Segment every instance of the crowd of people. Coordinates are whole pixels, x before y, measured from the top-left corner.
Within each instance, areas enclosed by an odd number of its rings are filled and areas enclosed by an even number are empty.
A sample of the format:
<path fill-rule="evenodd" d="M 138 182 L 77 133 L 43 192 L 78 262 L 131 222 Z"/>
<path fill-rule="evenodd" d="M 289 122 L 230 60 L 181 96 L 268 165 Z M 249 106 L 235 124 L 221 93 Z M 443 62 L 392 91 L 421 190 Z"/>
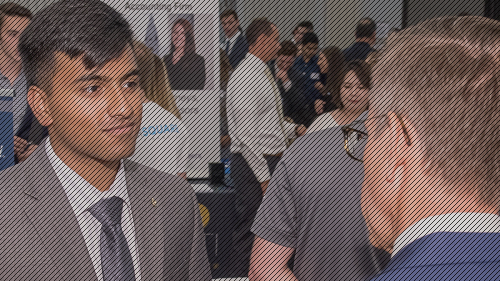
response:
<path fill-rule="evenodd" d="M 300 22 L 293 31 L 293 40 L 280 42 L 280 29 L 266 18 L 254 19 L 243 32 L 236 11 L 228 10 L 219 17 L 226 37 L 220 48 L 220 84 L 225 96 L 221 104 L 221 146 L 231 148 L 231 171 L 237 203 L 237 217 L 230 260 L 237 276 L 247 276 L 252 280 L 498 280 L 500 274 L 499 158 L 500 144 L 500 76 L 500 22 L 486 18 L 464 15 L 431 19 L 391 34 L 382 51 L 375 51 L 376 23 L 369 18 L 361 19 L 356 27 L 355 42 L 343 51 L 333 45 L 322 49 L 311 22 Z M 200 210 L 193 190 L 187 181 L 187 146 L 191 145 L 173 95 L 172 89 L 198 89 L 205 78 L 203 58 L 196 54 L 191 23 L 181 18 L 172 25 L 172 52 L 163 58 L 133 38 L 133 33 L 123 16 L 99 0 L 60 0 L 32 15 L 28 9 L 14 3 L 0 4 L 0 87 L 16 89 L 13 105 L 16 165 L 1 172 L 0 200 L 0 280 L 211 280 Z M 193 81 L 184 73 L 201 70 Z"/>

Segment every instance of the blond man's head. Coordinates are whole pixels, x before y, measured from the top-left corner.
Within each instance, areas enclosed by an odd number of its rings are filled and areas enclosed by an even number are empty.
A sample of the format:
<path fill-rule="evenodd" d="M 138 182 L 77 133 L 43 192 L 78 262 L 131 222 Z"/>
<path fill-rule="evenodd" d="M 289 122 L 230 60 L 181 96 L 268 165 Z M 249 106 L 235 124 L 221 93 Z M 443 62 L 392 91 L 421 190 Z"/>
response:
<path fill-rule="evenodd" d="M 388 185 L 398 167 L 405 167 L 405 174 L 399 184 L 416 196 L 439 196 L 429 190 L 441 189 L 448 196 L 459 198 L 466 196 L 485 206 L 498 206 L 500 190 L 497 185 L 500 181 L 498 165 L 500 142 L 499 72 L 500 68 L 500 22 L 480 17 L 446 17 L 427 21 L 392 35 L 389 39 L 373 72 L 373 88 L 370 94 L 370 118 L 379 117 L 367 123 L 370 139 L 365 151 L 365 190 L 367 194 L 376 190 L 371 196 L 388 196 L 387 191 L 396 192 L 395 197 L 400 196 L 402 188 Z M 404 197 L 390 206 L 379 206 L 373 208 L 405 210 Z M 429 214 L 443 212 L 447 202 L 441 202 L 443 209 L 428 210 Z M 425 217 L 426 213 L 416 212 L 415 217 Z M 387 221 L 386 224 L 404 224 L 404 222 Z M 371 200 L 372 207 L 378 204 Z M 366 213 L 372 212 L 365 208 Z"/>

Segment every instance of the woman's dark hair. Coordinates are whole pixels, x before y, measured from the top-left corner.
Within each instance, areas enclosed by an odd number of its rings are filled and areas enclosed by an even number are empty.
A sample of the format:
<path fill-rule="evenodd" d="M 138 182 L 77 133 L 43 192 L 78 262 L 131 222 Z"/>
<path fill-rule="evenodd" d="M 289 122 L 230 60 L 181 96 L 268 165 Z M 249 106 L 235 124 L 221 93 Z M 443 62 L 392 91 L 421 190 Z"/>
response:
<path fill-rule="evenodd" d="M 325 92 L 330 93 L 329 99 L 325 107 L 325 112 L 332 111 L 337 108 L 338 108 L 337 97 L 340 97 L 340 90 L 343 80 L 343 70 L 345 66 L 345 62 L 344 57 L 342 52 L 339 48 L 335 47 L 328 47 L 321 52 L 325 57 L 328 63 L 328 68 L 326 78 Z"/>
<path fill-rule="evenodd" d="M 177 19 L 172 26 L 172 30 L 174 29 L 176 25 L 181 25 L 184 30 L 185 40 L 186 40 L 185 45 L 185 54 L 188 55 L 194 54 L 196 51 L 195 41 L 194 36 L 194 31 L 193 26 L 189 20 L 185 19 Z M 171 49 L 175 51 L 175 47 L 173 43 L 171 44 Z"/>
<path fill-rule="evenodd" d="M 344 106 L 342 102 L 341 95 L 341 91 L 342 85 L 347 75 L 350 71 L 353 71 L 365 89 L 371 89 L 371 67 L 365 61 L 359 60 L 355 60 L 343 64 L 341 71 L 335 71 L 332 67 L 329 60 L 329 70 L 327 76 L 327 89 L 330 93 L 331 105 L 341 110 Z M 341 74 L 330 81 L 330 76 L 338 75 L 337 72 Z M 335 64 L 333 66 L 335 69 Z"/>
<path fill-rule="evenodd" d="M 21 36 L 19 46 L 25 72 L 29 85 L 36 85 L 43 89 L 50 89 L 50 77 L 53 73 L 54 66 L 53 61 L 54 53 L 61 52 L 73 58 L 84 55 L 85 68 L 90 69 L 104 64 L 109 60 L 119 57 L 127 46 L 132 46 L 132 32 L 126 20 L 115 10 L 101 1 L 97 0 L 81 0 L 77 1 L 59 1 L 52 4 L 35 14 L 31 22 Z"/>

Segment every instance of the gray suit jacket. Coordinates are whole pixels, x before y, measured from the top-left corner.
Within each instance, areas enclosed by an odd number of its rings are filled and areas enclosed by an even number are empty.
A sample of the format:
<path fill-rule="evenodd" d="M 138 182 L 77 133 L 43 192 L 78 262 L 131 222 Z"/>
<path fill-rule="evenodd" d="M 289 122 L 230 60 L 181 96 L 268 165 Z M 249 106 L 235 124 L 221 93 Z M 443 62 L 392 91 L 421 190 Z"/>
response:
<path fill-rule="evenodd" d="M 45 152 L 45 145 L 41 145 L 26 161 L 0 173 L 0 280 L 98 280 L 76 217 L 63 188 Z M 142 280 L 210 280 L 211 276 L 206 251 L 205 238 L 202 227 L 200 214 L 194 192 L 189 184 L 178 177 L 157 171 L 129 161 L 124 161 L 128 193 L 131 203 L 137 242 L 139 251 Z M 153 198 L 157 203 L 155 208 L 152 203 Z"/>

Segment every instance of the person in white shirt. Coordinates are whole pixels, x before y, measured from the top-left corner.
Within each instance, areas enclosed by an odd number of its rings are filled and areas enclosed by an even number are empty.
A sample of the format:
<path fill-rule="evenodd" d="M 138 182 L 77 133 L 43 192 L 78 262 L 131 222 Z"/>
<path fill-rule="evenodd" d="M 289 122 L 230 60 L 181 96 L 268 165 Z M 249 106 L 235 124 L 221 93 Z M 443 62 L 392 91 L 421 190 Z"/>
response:
<path fill-rule="evenodd" d="M 267 188 L 273 170 L 287 146 L 295 137 L 305 134 L 305 126 L 286 122 L 283 113 L 280 93 L 275 80 L 267 64 L 270 60 L 275 59 L 280 46 L 278 41 L 279 33 L 275 25 L 266 20 L 259 19 L 253 21 L 246 30 L 246 36 L 250 45 L 249 52 L 233 73 L 228 84 L 227 97 L 227 113 L 230 137 L 232 142 L 231 149 L 233 154 L 231 158 L 231 176 L 235 184 L 240 212 L 240 222 L 234 236 L 236 253 L 241 255 L 231 260 L 242 260 L 248 269 L 250 252 L 253 239 L 250 229 L 254 218 L 263 196 Z"/>
<path fill-rule="evenodd" d="M 233 10 L 226 10 L 221 14 L 220 19 L 221 23 L 225 36 L 225 40 L 221 45 L 221 49 L 225 51 L 229 58 L 230 63 L 233 69 L 243 60 L 248 52 L 248 48 L 249 48 L 247 40 L 240 27 L 239 19 L 237 13 Z"/>
<path fill-rule="evenodd" d="M 175 103 L 175 99 L 169 84 L 165 68 L 162 60 L 143 44 L 135 41 L 134 46 L 136 51 L 139 69 L 140 73 L 139 77 L 141 86 L 144 90 L 146 99 L 143 105 L 141 128 L 137 140 L 136 149 L 130 160 L 160 171 L 180 176 L 185 179 L 187 178 L 187 150 L 189 143 L 187 131 L 180 119 L 180 114 Z"/>
<path fill-rule="evenodd" d="M 337 109 L 333 111 L 327 112 L 317 117 L 308 129 L 307 133 L 311 133 L 338 126 L 347 125 L 357 120 L 368 108 L 368 94 L 371 87 L 371 75 L 369 65 L 362 61 L 352 61 L 342 68 L 340 75 L 336 73 L 339 66 L 325 62 L 321 62 L 321 67 L 325 69 L 325 63 L 328 68 L 328 76 L 333 78 L 327 81 L 327 88 L 331 102 Z"/>
<path fill-rule="evenodd" d="M 368 138 L 363 157 L 365 171 L 361 204 L 370 234 L 370 241 L 376 247 L 392 253 L 393 257 L 384 271 L 373 279 L 378 281 L 397 280 L 498 280 L 500 259 L 500 218 L 499 213 L 500 191 L 499 146 L 500 140 L 500 110 L 498 106 L 500 84 L 498 79 L 500 27 L 498 21 L 480 17 L 444 17 L 426 21 L 393 35 L 389 40 L 374 71 L 373 87 L 369 95 L 369 116 L 365 122 Z M 401 170 L 401 181 L 396 181 L 398 170 Z"/>

